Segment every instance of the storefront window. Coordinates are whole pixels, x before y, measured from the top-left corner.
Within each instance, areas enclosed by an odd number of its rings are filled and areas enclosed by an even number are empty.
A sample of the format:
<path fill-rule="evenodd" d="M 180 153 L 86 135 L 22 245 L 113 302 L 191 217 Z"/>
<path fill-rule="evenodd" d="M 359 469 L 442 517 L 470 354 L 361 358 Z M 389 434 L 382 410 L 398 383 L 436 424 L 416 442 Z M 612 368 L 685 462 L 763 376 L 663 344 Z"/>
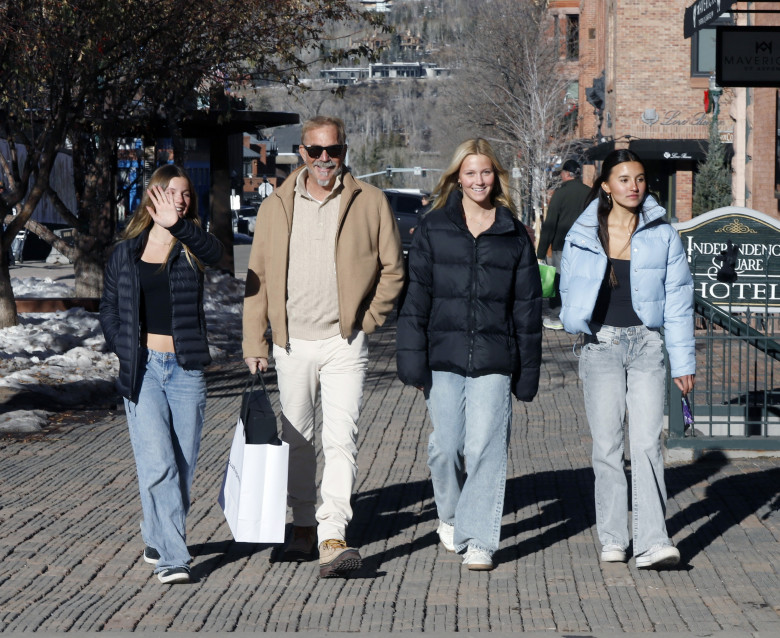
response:
<path fill-rule="evenodd" d="M 696 31 L 691 38 L 691 77 L 707 77 L 714 73 L 716 69 L 716 27 L 720 25 L 729 25 L 733 24 L 730 14 L 724 14 L 705 28 Z"/>

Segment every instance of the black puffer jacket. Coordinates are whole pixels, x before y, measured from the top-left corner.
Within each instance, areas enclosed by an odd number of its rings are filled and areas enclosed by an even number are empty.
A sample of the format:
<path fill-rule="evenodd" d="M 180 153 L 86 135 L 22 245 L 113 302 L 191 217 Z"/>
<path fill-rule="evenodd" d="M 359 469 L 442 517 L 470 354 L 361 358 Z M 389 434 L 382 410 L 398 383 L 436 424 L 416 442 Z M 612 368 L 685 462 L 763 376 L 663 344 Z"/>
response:
<path fill-rule="evenodd" d="M 190 221 L 180 220 L 168 230 L 180 241 L 173 247 L 167 266 L 170 286 L 173 340 L 178 363 L 182 368 L 200 370 L 210 363 L 205 316 L 203 308 L 203 272 L 194 264 L 190 264 L 183 249 L 182 243 L 202 262 L 208 265 L 216 264 L 222 257 L 223 245 L 212 235 Z M 108 346 L 119 358 L 120 366 L 117 387 L 121 394 L 132 401 L 137 401 L 140 340 L 140 278 L 138 264 L 148 237 L 148 230 L 137 237 L 118 243 L 106 267 L 100 310 L 100 322 Z"/>
<path fill-rule="evenodd" d="M 400 312 L 397 337 L 397 364 L 399 377 L 406 385 L 425 386 L 429 385 L 431 370 L 447 371 L 473 377 L 488 374 L 512 374 L 512 392 L 519 399 L 530 402 L 538 390 L 541 355 L 541 284 L 533 246 L 525 229 L 509 210 L 499 207 L 492 228 L 474 238 L 469 231 L 463 216 L 461 192 L 451 193 L 445 208 L 433 210 L 424 217 L 415 234 L 409 253 L 409 287 Z"/>

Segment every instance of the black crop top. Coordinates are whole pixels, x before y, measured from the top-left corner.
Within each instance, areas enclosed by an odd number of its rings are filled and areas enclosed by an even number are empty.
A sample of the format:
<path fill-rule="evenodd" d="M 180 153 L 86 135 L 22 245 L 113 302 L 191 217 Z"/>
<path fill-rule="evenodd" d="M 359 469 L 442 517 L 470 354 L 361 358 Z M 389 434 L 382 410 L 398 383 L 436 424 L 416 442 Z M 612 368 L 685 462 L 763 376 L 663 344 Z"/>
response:
<path fill-rule="evenodd" d="M 159 263 L 152 263 L 140 261 L 141 307 L 141 326 L 142 332 L 147 333 L 166 335 L 172 335 L 171 304 L 168 272 L 166 267 Z"/>
<path fill-rule="evenodd" d="M 601 285 L 591 321 L 595 323 L 616 327 L 628 327 L 641 325 L 642 321 L 636 314 L 633 308 L 631 300 L 630 260 L 609 259 L 617 280 L 617 286 L 611 288 L 609 282 L 610 268 L 608 268 L 604 279 Z"/>

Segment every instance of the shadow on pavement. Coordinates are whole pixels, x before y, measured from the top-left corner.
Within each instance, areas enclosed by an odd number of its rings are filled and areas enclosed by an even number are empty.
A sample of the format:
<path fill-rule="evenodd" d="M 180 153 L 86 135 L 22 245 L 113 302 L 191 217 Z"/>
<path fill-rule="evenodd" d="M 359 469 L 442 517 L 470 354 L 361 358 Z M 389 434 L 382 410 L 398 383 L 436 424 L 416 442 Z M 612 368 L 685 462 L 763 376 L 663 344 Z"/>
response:
<path fill-rule="evenodd" d="M 550 548 L 579 534 L 595 525 L 593 494 L 593 474 L 591 468 L 538 472 L 508 479 L 504 516 L 536 507 L 538 513 L 502 525 L 501 546 L 495 556 L 497 563 L 508 562 Z M 684 508 L 667 519 L 669 534 L 677 537 L 684 528 L 701 519 L 707 519 L 706 523 L 677 543 L 685 564 L 731 528 L 766 506 L 777 510 L 780 481 L 780 469 L 773 469 L 719 478 L 707 486 L 704 498 Z M 352 543 L 363 546 L 400 535 L 409 528 L 430 527 L 430 531 L 408 543 L 389 548 L 382 552 L 364 557 L 364 561 L 378 568 L 381 563 L 438 543 L 434 522 L 437 518 L 430 481 L 414 481 L 360 493 L 355 498 L 355 517 L 349 528 Z M 666 468 L 666 481 L 669 498 L 710 480 L 729 464 L 728 458 L 720 452 L 711 452 L 690 465 Z"/>

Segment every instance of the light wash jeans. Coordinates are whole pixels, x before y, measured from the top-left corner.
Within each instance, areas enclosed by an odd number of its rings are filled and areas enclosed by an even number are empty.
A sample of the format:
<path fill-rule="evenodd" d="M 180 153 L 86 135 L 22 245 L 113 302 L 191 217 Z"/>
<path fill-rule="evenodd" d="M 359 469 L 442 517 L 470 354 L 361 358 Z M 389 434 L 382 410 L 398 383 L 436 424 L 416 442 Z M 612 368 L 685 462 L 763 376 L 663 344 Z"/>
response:
<path fill-rule="evenodd" d="M 142 378 L 138 400 L 135 404 L 125 398 L 125 408 L 136 465 L 143 515 L 141 526 L 142 536 L 145 544 L 156 549 L 161 554 L 154 573 L 170 567 L 185 566 L 191 561 L 186 542 L 186 517 L 190 504 L 190 490 L 198 456 L 206 402 L 206 386 L 203 371 L 181 369 L 174 354 L 142 349 L 139 374 Z"/>
<path fill-rule="evenodd" d="M 469 377 L 449 372 L 433 371 L 431 385 L 427 398 L 427 404 L 433 427 L 428 446 L 428 460 L 439 519 L 445 523 L 454 525 L 454 545 L 459 553 L 469 545 L 492 553 L 498 550 L 506 484 L 507 450 L 512 413 L 510 376 L 497 374 Z"/>
<path fill-rule="evenodd" d="M 274 344 L 273 351 L 281 403 L 283 438 L 290 446 L 288 485 L 288 504 L 292 510 L 294 526 L 318 526 L 318 543 L 331 539 L 345 540 L 346 528 L 352 517 L 351 498 L 357 474 L 357 424 L 361 407 L 368 357 L 368 340 L 365 332 L 359 331 L 350 340 L 344 339 L 339 335 L 326 339 L 310 341 L 290 338 L 290 352 Z M 318 389 L 321 389 L 322 419 L 322 447 L 324 462 L 321 489 L 322 505 L 315 511 L 317 499 L 316 480 L 316 455 L 314 443 L 315 407 Z"/>
<path fill-rule="evenodd" d="M 637 556 L 658 545 L 672 545 L 665 526 L 666 496 L 661 439 L 664 414 L 664 397 L 666 373 L 662 338 L 659 331 L 641 326 L 622 328 L 594 325 L 594 337 L 587 336 L 579 363 L 579 373 L 583 386 L 586 412 L 593 440 L 592 459 L 595 477 L 595 500 L 598 537 L 603 546 L 611 545 L 626 549 L 629 544 L 627 500 L 627 482 L 624 467 L 624 419 L 628 408 L 632 490 L 633 554 Z"/>

